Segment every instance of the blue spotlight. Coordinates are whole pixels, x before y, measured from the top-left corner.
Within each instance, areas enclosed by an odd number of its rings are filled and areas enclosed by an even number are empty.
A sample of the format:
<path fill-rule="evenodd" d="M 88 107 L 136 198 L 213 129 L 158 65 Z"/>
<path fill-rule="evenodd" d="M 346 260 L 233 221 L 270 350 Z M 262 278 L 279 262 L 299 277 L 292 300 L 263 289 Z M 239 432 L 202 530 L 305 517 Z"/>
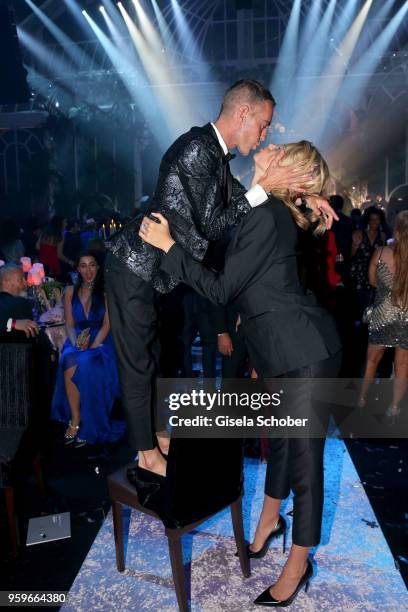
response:
<path fill-rule="evenodd" d="M 69 56 L 73 63 L 79 68 L 83 65 L 87 65 L 90 59 L 77 47 L 72 44 L 73 42 L 45 13 L 36 6 L 32 0 L 25 0 L 34 13 L 56 40 L 64 49 L 65 53 Z"/>
<path fill-rule="evenodd" d="M 271 83 L 271 89 L 273 94 L 276 99 L 278 104 L 284 104 L 286 99 L 287 109 L 289 114 L 289 105 L 296 102 L 288 100 L 287 92 L 296 67 L 296 61 L 301 0 L 295 0 L 292 9 L 279 54 L 279 59 Z M 283 112 L 279 112 L 282 119 Z"/>
<path fill-rule="evenodd" d="M 402 24 L 408 12 L 408 0 L 404 4 L 389 22 L 382 32 L 353 67 L 353 71 L 354 77 L 348 76 L 343 86 L 343 90 L 347 89 L 348 102 L 350 106 L 355 108 L 364 93 L 365 88 L 375 72 L 395 35 Z"/>
<path fill-rule="evenodd" d="M 347 4 L 344 7 L 340 15 L 335 22 L 335 26 L 332 32 L 333 44 L 339 45 L 343 37 L 349 28 L 354 18 L 358 8 L 359 0 L 348 0 Z"/>
<path fill-rule="evenodd" d="M 321 17 L 322 5 L 322 0 L 313 0 L 309 9 L 305 23 L 302 29 L 299 46 L 301 52 L 309 47 L 314 37 L 316 28 L 318 27 L 319 19 Z"/>

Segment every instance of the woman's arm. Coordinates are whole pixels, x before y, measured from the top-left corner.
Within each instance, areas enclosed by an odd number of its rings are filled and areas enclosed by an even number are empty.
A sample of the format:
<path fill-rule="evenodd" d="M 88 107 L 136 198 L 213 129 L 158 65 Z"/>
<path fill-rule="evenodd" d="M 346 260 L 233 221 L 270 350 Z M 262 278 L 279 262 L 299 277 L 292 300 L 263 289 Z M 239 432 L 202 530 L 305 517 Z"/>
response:
<path fill-rule="evenodd" d="M 109 318 L 107 301 L 105 296 L 105 313 L 103 323 L 101 327 L 90 348 L 94 349 L 101 345 L 104 341 L 108 334 L 110 330 L 110 323 Z"/>
<path fill-rule="evenodd" d="M 251 282 L 260 277 L 266 266 L 273 262 L 276 232 L 273 215 L 267 212 L 266 207 L 258 207 L 248 214 L 237 231 L 239 232 L 227 252 L 224 270 L 219 273 L 212 272 L 196 261 L 185 251 L 174 242 L 170 235 L 166 219 L 158 213 L 154 213 L 160 220 L 160 225 L 145 217 L 142 222 L 139 234 L 143 240 L 167 253 L 162 262 L 161 268 L 171 275 L 188 284 L 200 294 L 217 304 L 226 304 L 233 299 Z"/>
<path fill-rule="evenodd" d="M 77 336 L 75 328 L 75 324 L 72 313 L 72 305 L 73 287 L 68 287 L 65 292 L 64 297 L 65 326 L 68 337 L 73 347 L 75 347 L 77 340 Z"/>

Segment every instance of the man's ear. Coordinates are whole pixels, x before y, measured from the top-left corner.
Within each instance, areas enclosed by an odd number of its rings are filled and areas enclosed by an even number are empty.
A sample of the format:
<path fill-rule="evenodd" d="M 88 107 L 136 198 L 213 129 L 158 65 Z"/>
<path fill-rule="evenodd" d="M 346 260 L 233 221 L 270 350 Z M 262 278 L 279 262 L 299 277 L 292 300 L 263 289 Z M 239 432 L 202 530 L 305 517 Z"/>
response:
<path fill-rule="evenodd" d="M 250 109 L 249 105 L 247 104 L 243 104 L 239 106 L 237 112 L 237 117 L 240 123 L 242 123 L 245 119 L 249 113 Z"/>

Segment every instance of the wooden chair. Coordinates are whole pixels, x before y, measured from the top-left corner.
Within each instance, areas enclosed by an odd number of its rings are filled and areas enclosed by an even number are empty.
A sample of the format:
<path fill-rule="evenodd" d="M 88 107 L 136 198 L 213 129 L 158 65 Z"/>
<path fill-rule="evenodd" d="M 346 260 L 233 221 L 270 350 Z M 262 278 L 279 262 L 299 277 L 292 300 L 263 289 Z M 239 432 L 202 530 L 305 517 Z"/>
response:
<path fill-rule="evenodd" d="M 122 507 L 127 506 L 162 521 L 168 542 L 171 565 L 178 605 L 181 612 L 187 612 L 190 608 L 188 593 L 190 589 L 185 574 L 182 555 L 182 536 L 225 508 L 230 507 L 233 528 L 241 570 L 244 577 L 250 577 L 250 564 L 246 552 L 242 514 L 242 452 L 240 440 L 198 440 L 172 440 L 169 453 L 166 483 L 163 495 L 163 507 L 157 512 L 142 506 L 139 502 L 135 487 L 127 479 L 126 472 L 131 465 L 123 467 L 108 477 L 108 485 L 112 506 L 117 568 L 119 572 L 124 571 L 125 566 Z"/>

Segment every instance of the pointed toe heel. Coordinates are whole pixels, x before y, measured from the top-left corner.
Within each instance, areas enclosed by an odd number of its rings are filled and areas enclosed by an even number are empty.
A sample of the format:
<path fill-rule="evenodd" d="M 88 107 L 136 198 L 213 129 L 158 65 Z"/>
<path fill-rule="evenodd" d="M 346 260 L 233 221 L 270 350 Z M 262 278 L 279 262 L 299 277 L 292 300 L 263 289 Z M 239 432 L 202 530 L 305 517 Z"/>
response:
<path fill-rule="evenodd" d="M 253 603 L 256 605 L 260 605 L 272 607 L 286 607 L 291 605 L 303 587 L 305 587 L 305 592 L 307 592 L 309 588 L 310 582 L 313 576 L 313 566 L 310 560 L 308 559 L 306 568 L 305 572 L 291 596 L 284 600 L 278 600 L 272 597 L 270 593 L 270 586 L 262 593 L 257 598 Z"/>
<path fill-rule="evenodd" d="M 288 527 L 288 525 L 285 519 L 282 515 L 279 515 L 278 521 L 276 526 L 270 533 L 266 539 L 261 549 L 255 552 L 250 549 L 249 544 L 247 547 L 247 554 L 249 558 L 254 558 L 259 559 L 264 557 L 268 551 L 270 546 L 271 542 L 283 534 L 283 553 L 286 549 L 286 542 Z"/>

